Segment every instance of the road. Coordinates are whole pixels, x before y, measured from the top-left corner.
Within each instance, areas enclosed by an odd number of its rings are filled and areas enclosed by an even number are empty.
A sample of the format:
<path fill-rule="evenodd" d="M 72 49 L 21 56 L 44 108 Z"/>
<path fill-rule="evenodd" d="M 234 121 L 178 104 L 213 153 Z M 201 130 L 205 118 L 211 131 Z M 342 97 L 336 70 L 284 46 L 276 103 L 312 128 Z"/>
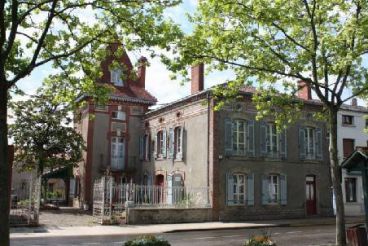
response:
<path fill-rule="evenodd" d="M 238 245 L 243 245 L 245 239 L 252 235 L 266 233 L 271 234 L 273 240 L 280 246 L 292 246 L 333 245 L 335 234 L 335 226 L 327 225 L 329 226 L 288 227 L 278 227 L 258 229 L 240 229 L 199 231 L 179 232 L 158 234 L 167 240 L 174 246 L 189 246 L 199 245 L 203 246 Z M 122 245 L 126 241 L 133 238 L 135 236 L 126 236 L 105 236 L 71 237 L 58 237 L 11 239 L 11 246 L 42 246 L 46 245 L 59 246 L 113 246 Z"/>

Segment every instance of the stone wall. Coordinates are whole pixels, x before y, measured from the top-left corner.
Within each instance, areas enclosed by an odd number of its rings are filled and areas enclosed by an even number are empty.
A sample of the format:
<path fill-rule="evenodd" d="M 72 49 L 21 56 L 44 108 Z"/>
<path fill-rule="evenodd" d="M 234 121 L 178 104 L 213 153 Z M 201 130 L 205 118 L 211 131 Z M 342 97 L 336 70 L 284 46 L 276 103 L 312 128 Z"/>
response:
<path fill-rule="evenodd" d="M 211 221 L 211 208 L 192 208 L 188 209 L 166 208 L 128 208 L 127 215 L 127 224 L 162 224 L 179 223 L 202 222 L 206 222 Z"/>

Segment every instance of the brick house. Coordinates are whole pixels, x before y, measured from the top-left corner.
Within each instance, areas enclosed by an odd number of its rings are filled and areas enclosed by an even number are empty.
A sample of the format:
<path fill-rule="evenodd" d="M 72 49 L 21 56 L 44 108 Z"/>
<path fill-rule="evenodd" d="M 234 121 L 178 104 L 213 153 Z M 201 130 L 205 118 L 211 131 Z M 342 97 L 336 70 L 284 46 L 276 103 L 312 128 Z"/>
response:
<path fill-rule="evenodd" d="M 127 182 L 131 180 L 136 183 L 169 187 L 178 186 L 209 187 L 208 200 L 210 207 L 210 216 L 206 220 L 234 220 L 287 218 L 304 217 L 310 215 L 332 215 L 332 195 L 329 171 L 327 133 L 325 124 L 313 119 L 312 113 L 322 111 L 322 103 L 311 98 L 311 90 L 305 87 L 300 90 L 299 97 L 305 102 L 302 119 L 282 133 L 277 133 L 271 118 L 260 122 L 255 120 L 256 110 L 250 99 L 255 90 L 247 88 L 240 92 L 241 100 L 218 111 L 213 111 L 214 99 L 210 90 L 204 90 L 203 65 L 192 67 L 191 95 L 154 110 L 147 109 L 156 103 L 156 99 L 144 89 L 145 69 L 145 59 L 140 60 L 141 64 L 136 80 L 130 79 L 119 81 L 120 75 L 114 75 L 116 71 L 109 69 L 113 57 L 109 57 L 102 65 L 104 74 L 101 83 L 112 83 L 116 87 L 107 106 L 100 107 L 87 97 L 82 97 L 88 104 L 77 113 L 80 120 L 76 124 L 87 143 L 87 150 L 84 154 L 84 162 L 75 170 L 76 180 L 76 187 L 80 189 L 78 200 L 91 204 L 93 180 L 110 171 L 117 181 Z M 119 61 L 126 67 L 123 73 L 132 74 L 132 66 L 127 55 L 123 54 Z M 92 120 L 91 114 L 95 115 Z"/>

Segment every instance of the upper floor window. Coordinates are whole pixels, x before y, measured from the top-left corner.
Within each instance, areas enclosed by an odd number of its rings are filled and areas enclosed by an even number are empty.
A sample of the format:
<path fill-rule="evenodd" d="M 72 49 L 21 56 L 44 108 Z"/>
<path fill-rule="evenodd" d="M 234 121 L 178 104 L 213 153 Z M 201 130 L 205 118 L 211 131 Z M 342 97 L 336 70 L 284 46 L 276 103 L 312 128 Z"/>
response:
<path fill-rule="evenodd" d="M 249 175 L 247 175 L 243 173 L 230 173 L 228 174 L 227 175 L 227 181 L 226 179 L 227 185 L 227 205 L 244 205 L 246 204 L 250 205 L 254 205 L 254 176 L 253 174 Z"/>
<path fill-rule="evenodd" d="M 273 123 L 268 123 L 262 122 L 260 128 L 261 133 L 260 134 L 260 144 L 261 149 L 260 151 L 262 156 L 265 156 L 273 158 L 286 157 L 287 148 L 286 143 L 286 131 L 278 132 L 277 133 L 276 125 Z"/>
<path fill-rule="evenodd" d="M 159 158 L 163 158 L 166 157 L 166 130 L 164 129 L 159 131 L 158 131 L 155 137 L 155 157 Z"/>
<path fill-rule="evenodd" d="M 299 150 L 300 158 L 303 159 L 322 159 L 322 132 L 320 128 L 308 127 L 301 127 L 299 130 Z"/>
<path fill-rule="evenodd" d="M 150 136 L 147 134 L 141 137 L 140 138 L 140 144 L 139 148 L 140 158 L 142 160 L 149 161 L 150 157 Z"/>
<path fill-rule="evenodd" d="M 125 120 L 126 118 L 126 116 L 125 112 L 121 111 L 112 111 L 112 119 L 121 120 Z"/>
<path fill-rule="evenodd" d="M 344 158 L 348 157 L 349 156 L 354 152 L 355 140 L 353 139 L 343 139 L 343 152 Z"/>
<path fill-rule="evenodd" d="M 114 169 L 119 169 L 119 170 L 123 169 L 124 165 L 125 152 L 125 148 L 124 139 L 121 137 L 112 137 L 111 140 L 111 168 Z"/>
<path fill-rule="evenodd" d="M 356 188 L 356 178 L 345 178 L 345 190 L 346 202 L 355 202 L 357 201 Z"/>
<path fill-rule="evenodd" d="M 254 121 L 238 119 L 225 119 L 225 154 L 230 155 L 241 155 L 254 156 L 255 152 L 254 145 Z"/>
<path fill-rule="evenodd" d="M 279 204 L 286 205 L 287 203 L 287 186 L 286 175 L 278 174 L 272 174 L 264 176 L 263 175 L 262 186 L 262 204 Z"/>
<path fill-rule="evenodd" d="M 175 154 L 181 153 L 182 151 L 182 137 L 183 139 L 182 132 L 183 132 L 182 127 L 176 127 L 174 130 L 174 150 Z"/>
<path fill-rule="evenodd" d="M 123 86 L 124 84 L 122 77 L 122 70 L 118 68 L 114 68 L 116 69 L 112 69 L 110 72 L 111 79 L 111 83 L 112 83 L 117 86 Z"/>
<path fill-rule="evenodd" d="M 342 124 L 345 125 L 353 125 L 354 123 L 354 116 L 348 115 L 342 115 Z"/>

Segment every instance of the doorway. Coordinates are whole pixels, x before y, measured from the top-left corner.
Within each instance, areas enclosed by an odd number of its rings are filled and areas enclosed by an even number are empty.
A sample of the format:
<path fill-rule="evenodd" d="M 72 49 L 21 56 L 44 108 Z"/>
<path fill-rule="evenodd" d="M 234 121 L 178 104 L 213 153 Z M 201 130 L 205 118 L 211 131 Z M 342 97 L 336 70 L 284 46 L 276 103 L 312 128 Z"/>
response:
<path fill-rule="evenodd" d="M 306 176 L 306 211 L 307 215 L 313 215 L 317 214 L 316 201 L 316 187 L 315 176 L 314 176 L 310 175 L 312 176 Z"/>

